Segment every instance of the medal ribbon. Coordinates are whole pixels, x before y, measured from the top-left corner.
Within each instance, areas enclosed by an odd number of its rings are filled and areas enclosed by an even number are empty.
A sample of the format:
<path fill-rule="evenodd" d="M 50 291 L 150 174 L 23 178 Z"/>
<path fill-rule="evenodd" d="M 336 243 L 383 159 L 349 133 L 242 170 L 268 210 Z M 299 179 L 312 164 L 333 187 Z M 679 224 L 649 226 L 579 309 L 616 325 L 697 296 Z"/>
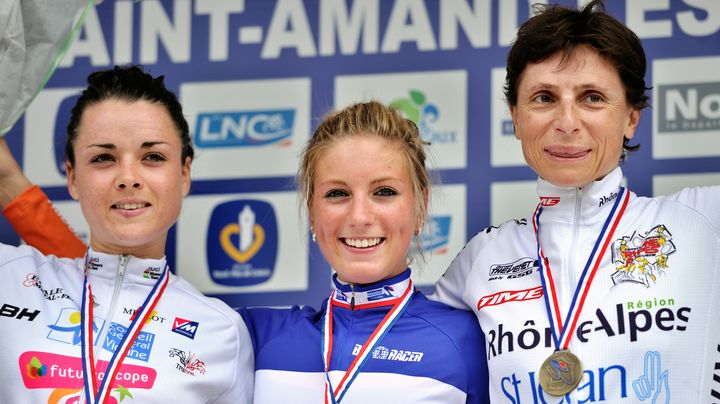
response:
<path fill-rule="evenodd" d="M 86 264 L 85 269 L 84 286 L 81 304 L 81 318 L 82 362 L 85 394 L 88 402 L 95 404 L 104 404 L 112 391 L 112 383 L 124 359 L 127 355 L 135 339 L 146 322 L 163 293 L 169 281 L 169 272 L 167 266 L 138 310 L 109 362 L 102 381 L 98 388 L 95 366 L 93 334 L 93 301 L 91 287 L 88 281 Z"/>
<path fill-rule="evenodd" d="M 332 329 L 333 325 L 332 316 L 332 307 L 336 292 L 336 289 L 331 295 L 327 305 L 323 327 L 323 339 L 322 351 L 326 378 L 325 387 L 325 404 L 336 404 L 340 402 L 345 394 L 368 359 L 370 354 L 401 316 L 408 307 L 413 295 L 413 289 L 412 281 L 408 278 L 408 285 L 404 292 L 396 301 L 393 306 L 365 342 L 357 355 L 346 371 L 338 386 L 334 390 L 330 379 L 329 374 L 333 340 L 332 339 Z"/>
<path fill-rule="evenodd" d="M 624 187 L 620 187 L 619 193 L 598 237 L 582 272 L 564 322 L 561 316 L 555 284 L 548 260 L 545 256 L 541 246 L 539 234 L 540 224 L 539 220 L 543 209 L 542 203 L 538 205 L 533 216 L 533 225 L 537 242 L 539 268 L 546 307 L 556 350 L 567 350 L 576 326 L 592 282 L 606 250 L 609 245 L 620 220 L 624 213 L 628 203 L 630 194 Z"/>

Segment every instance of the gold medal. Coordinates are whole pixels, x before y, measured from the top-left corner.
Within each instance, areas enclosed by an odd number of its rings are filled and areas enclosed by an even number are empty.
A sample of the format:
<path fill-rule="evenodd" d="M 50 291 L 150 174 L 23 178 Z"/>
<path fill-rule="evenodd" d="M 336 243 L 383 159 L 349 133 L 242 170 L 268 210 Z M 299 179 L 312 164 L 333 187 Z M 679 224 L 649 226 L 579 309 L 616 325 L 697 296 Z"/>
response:
<path fill-rule="evenodd" d="M 582 365 L 579 359 L 574 354 L 567 350 L 560 350 L 552 353 L 543 363 L 539 371 L 539 378 L 540 384 L 545 392 L 554 396 L 562 396 L 574 390 L 581 380 L 583 373 Z"/>

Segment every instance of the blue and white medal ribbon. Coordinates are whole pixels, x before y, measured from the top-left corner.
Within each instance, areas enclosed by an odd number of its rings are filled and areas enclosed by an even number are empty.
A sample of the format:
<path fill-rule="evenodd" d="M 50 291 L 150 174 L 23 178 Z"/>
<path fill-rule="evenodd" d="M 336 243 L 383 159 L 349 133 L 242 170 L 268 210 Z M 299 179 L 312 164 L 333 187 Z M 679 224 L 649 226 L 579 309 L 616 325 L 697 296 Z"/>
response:
<path fill-rule="evenodd" d="M 327 304 L 323 326 L 322 352 L 326 379 L 325 388 L 325 404 L 338 404 L 342 399 L 366 362 L 372 352 L 408 307 L 413 295 L 413 289 L 412 281 L 408 278 L 408 284 L 406 289 L 368 338 L 355 358 L 346 371 L 337 388 L 333 389 L 329 374 L 333 340 L 332 335 L 333 322 L 332 317 L 332 308 L 337 290 L 333 291 Z"/>
<path fill-rule="evenodd" d="M 614 233 L 625 211 L 631 194 L 625 188 L 621 187 L 614 204 L 604 224 L 583 270 L 566 316 L 564 322 L 561 316 L 555 284 L 548 260 L 545 256 L 541 247 L 539 234 L 540 224 L 539 220 L 543 209 L 542 203 L 538 205 L 533 216 L 533 225 L 536 237 L 539 268 L 548 316 L 556 350 L 567 350 L 581 313 L 586 298 L 595 275 L 607 248 L 610 244 Z"/>
<path fill-rule="evenodd" d="M 169 281 L 169 271 L 167 266 L 138 310 L 109 362 L 99 387 L 97 385 L 96 365 L 94 356 L 93 327 L 93 301 L 91 287 L 88 281 L 86 264 L 85 269 L 84 286 L 81 304 L 81 320 L 82 362 L 85 394 L 87 402 L 94 404 L 104 404 L 110 396 L 113 381 L 123 361 L 163 293 Z"/>

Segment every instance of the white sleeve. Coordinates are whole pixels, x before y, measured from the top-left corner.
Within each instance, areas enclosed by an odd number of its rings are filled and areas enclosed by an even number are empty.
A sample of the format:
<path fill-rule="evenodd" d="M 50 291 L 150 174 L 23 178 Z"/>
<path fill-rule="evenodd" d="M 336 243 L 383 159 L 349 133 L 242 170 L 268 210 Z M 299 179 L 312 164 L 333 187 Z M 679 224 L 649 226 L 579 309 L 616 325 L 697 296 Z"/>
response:
<path fill-rule="evenodd" d="M 477 255 L 476 251 L 477 239 L 480 235 L 477 235 L 467 243 L 452 262 L 444 274 L 435 285 L 435 292 L 428 296 L 430 299 L 442 302 L 453 307 L 466 310 L 471 310 L 471 307 L 467 305 L 464 298 L 468 276 L 473 266 L 473 261 Z"/>
<path fill-rule="evenodd" d="M 236 328 L 238 336 L 238 344 L 236 356 L 236 361 L 235 373 L 233 383 L 214 403 L 218 403 L 249 404 L 253 403 L 254 381 L 254 377 L 255 371 L 253 347 L 247 327 L 239 314 L 235 313 L 237 315 L 232 317 L 236 322 Z M 232 351 L 228 351 L 229 356 Z"/>
<path fill-rule="evenodd" d="M 707 219 L 715 230 L 716 234 L 720 235 L 720 185 L 716 186 L 709 186 L 685 188 L 666 197 L 669 199 L 674 200 L 682 204 L 691 208 Z"/>

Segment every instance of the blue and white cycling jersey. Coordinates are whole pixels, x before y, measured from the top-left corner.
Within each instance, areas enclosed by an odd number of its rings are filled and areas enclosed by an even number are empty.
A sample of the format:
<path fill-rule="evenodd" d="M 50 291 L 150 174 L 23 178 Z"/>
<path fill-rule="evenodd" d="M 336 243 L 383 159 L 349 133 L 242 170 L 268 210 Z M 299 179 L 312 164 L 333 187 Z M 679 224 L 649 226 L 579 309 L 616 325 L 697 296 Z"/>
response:
<path fill-rule="evenodd" d="M 482 334 L 474 317 L 471 313 L 428 300 L 416 290 L 408 308 L 376 347 L 343 398 L 341 403 L 488 403 L 486 362 Z M 321 347 L 323 318 L 329 300 L 325 300 L 319 312 L 309 307 L 284 309 L 250 308 L 241 311 L 250 330 L 256 358 L 255 403 L 323 403 L 325 376 Z M 333 385 L 336 386 L 368 337 L 375 329 L 407 286 L 410 276 L 409 268 L 404 273 L 380 283 L 351 288 L 335 279 L 336 297 L 333 302 L 333 348 L 329 375 Z"/>

